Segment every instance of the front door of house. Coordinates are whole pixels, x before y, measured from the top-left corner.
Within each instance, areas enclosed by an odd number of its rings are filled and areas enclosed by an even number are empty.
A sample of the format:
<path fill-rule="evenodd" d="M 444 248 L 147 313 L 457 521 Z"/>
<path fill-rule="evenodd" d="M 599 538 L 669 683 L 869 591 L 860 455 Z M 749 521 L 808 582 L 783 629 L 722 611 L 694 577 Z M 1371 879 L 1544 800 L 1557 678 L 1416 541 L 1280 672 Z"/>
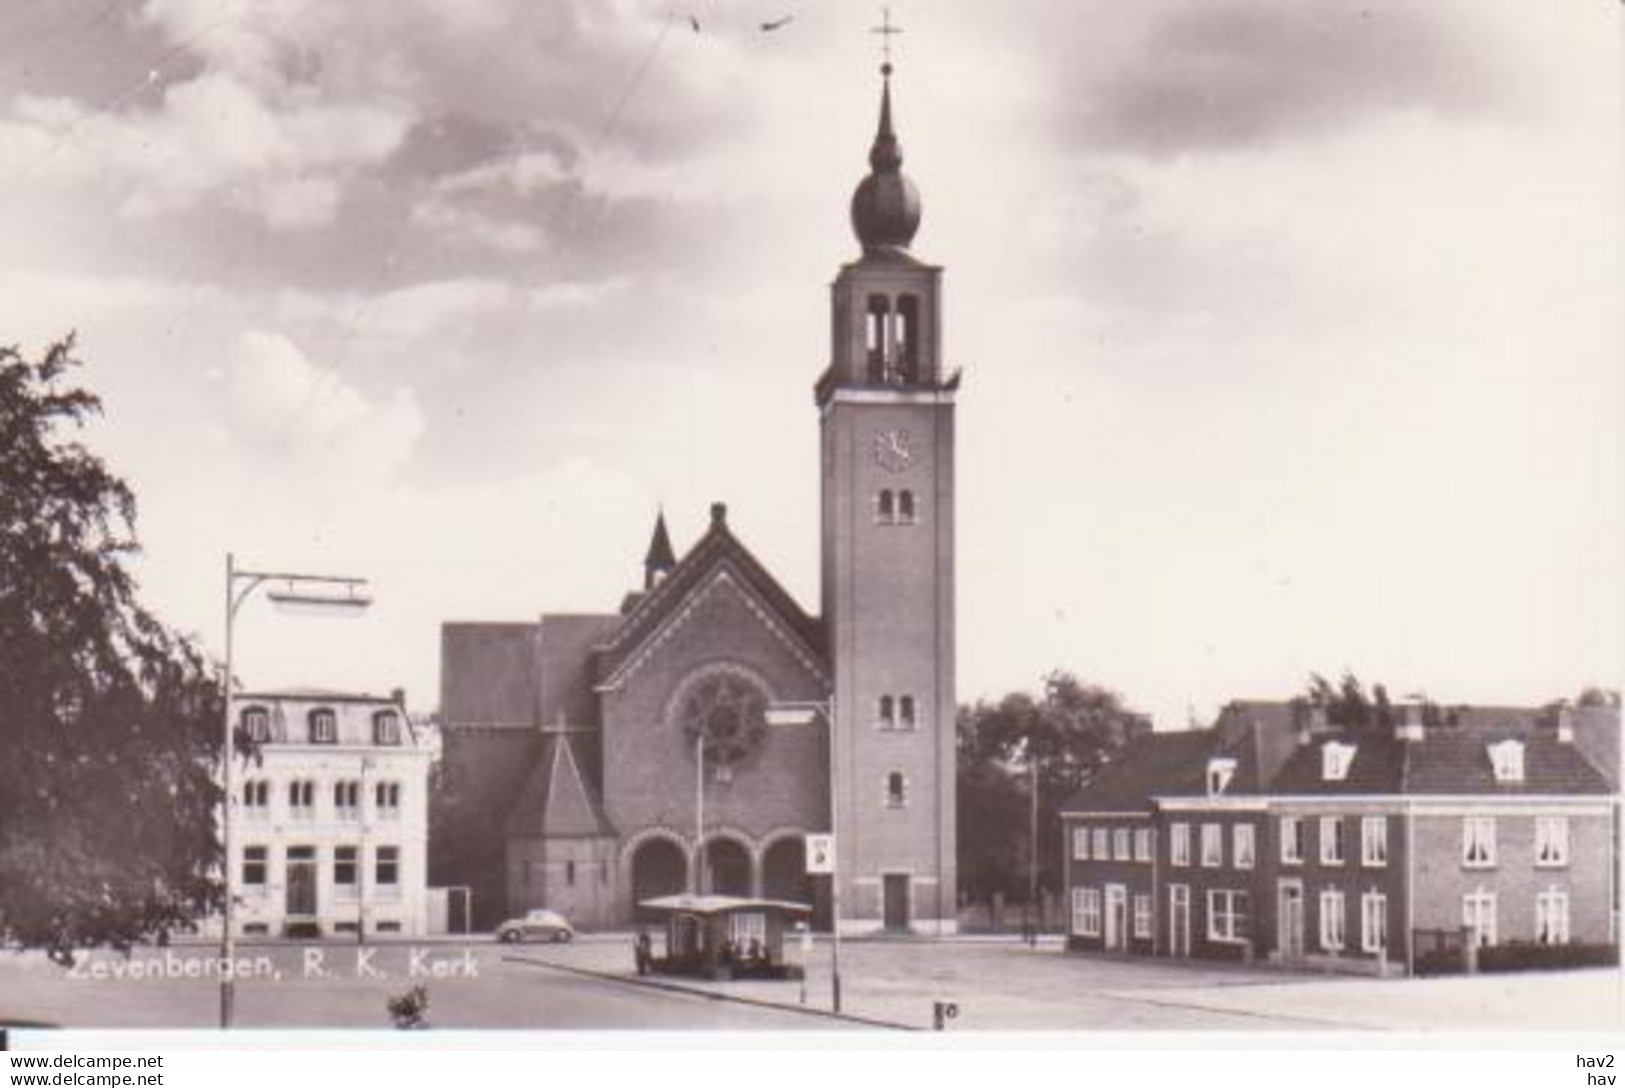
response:
<path fill-rule="evenodd" d="M 1190 890 L 1188 885 L 1170 885 L 1169 937 L 1170 956 L 1188 957 L 1190 953 Z"/>
<path fill-rule="evenodd" d="M 286 913 L 290 918 L 309 919 L 317 915 L 317 866 L 314 847 L 289 847 L 287 856 L 286 889 Z"/>
<path fill-rule="evenodd" d="M 907 931 L 910 923 L 909 878 L 908 874 L 883 874 L 883 925 L 887 931 Z"/>
<path fill-rule="evenodd" d="M 1127 894 L 1125 885 L 1107 885 L 1105 889 L 1105 927 L 1104 931 L 1105 945 L 1107 949 L 1122 950 L 1126 948 L 1127 910 Z"/>
<path fill-rule="evenodd" d="M 1279 905 L 1278 918 L 1278 946 L 1281 957 L 1288 962 L 1301 959 L 1304 951 L 1304 927 L 1303 892 L 1301 881 L 1282 881 L 1279 887 L 1278 900 Z"/>

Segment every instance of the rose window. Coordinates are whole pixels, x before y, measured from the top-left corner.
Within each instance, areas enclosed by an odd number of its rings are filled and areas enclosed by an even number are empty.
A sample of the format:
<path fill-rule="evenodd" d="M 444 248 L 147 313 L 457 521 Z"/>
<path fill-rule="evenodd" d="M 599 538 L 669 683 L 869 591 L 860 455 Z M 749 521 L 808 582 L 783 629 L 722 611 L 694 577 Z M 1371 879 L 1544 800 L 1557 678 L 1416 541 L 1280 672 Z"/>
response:
<path fill-rule="evenodd" d="M 726 782 L 732 778 L 733 771 L 758 751 L 766 733 L 765 711 L 766 699 L 760 687 L 749 678 L 729 672 L 720 672 L 705 676 L 692 683 L 680 702 L 678 716 L 688 747 L 692 750 L 703 741 L 703 752 L 707 767 L 714 767 L 717 780 Z"/>

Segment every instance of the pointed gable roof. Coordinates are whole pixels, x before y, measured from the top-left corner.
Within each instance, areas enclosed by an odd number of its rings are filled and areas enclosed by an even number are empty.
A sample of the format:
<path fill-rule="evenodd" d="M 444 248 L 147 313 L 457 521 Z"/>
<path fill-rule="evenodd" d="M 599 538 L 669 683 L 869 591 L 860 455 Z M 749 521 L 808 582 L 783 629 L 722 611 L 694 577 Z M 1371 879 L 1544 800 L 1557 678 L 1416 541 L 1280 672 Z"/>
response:
<path fill-rule="evenodd" d="M 605 814 L 595 791 L 586 780 L 569 733 L 556 732 L 545 735 L 542 751 L 524 785 L 520 790 L 505 825 L 505 832 L 510 835 L 557 837 L 614 837 L 617 833 Z"/>
<path fill-rule="evenodd" d="M 828 676 L 822 626 L 808 615 L 728 528 L 724 503 L 713 503 L 709 530 L 660 583 L 640 597 L 610 637 L 597 648 L 597 676 L 599 689 L 615 689 L 646 656 L 662 633 L 681 618 L 686 609 L 721 579 L 729 579 L 740 589 L 761 618 L 808 668 L 822 679 Z"/>

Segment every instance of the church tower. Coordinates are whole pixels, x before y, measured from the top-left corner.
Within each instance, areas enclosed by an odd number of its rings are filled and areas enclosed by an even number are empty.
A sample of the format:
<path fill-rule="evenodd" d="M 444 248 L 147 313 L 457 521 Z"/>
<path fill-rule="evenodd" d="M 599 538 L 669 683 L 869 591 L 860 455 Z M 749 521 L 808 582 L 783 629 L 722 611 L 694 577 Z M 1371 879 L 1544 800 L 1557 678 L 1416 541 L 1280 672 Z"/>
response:
<path fill-rule="evenodd" d="M 936 934 L 955 929 L 957 897 L 955 853 L 954 396 L 959 376 L 945 374 L 941 357 L 940 270 L 908 252 L 922 215 L 918 190 L 902 172 L 902 150 L 893 128 L 889 61 L 884 65 L 879 124 L 869 156 L 870 172 L 858 185 L 851 202 L 851 223 L 863 250 L 858 259 L 842 267 L 832 286 L 832 359 L 814 391 L 821 418 L 822 504 L 822 604 L 835 680 L 834 746 L 842 931 L 903 930 Z"/>

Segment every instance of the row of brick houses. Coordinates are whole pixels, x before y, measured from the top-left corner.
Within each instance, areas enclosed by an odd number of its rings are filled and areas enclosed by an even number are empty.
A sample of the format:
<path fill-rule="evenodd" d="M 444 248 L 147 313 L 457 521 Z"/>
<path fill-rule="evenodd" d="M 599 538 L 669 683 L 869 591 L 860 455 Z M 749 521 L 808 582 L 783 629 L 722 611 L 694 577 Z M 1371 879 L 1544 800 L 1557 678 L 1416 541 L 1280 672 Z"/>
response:
<path fill-rule="evenodd" d="M 1230 705 L 1211 728 L 1141 735 L 1063 807 L 1069 948 L 1134 954 L 1250 960 L 1335 969 L 1409 973 L 1434 947 L 1618 943 L 1618 746 L 1620 723 L 1618 707 L 1460 708 L 1446 717 L 1407 704 L 1391 726 L 1333 728 L 1321 707 L 1250 701 Z"/>

